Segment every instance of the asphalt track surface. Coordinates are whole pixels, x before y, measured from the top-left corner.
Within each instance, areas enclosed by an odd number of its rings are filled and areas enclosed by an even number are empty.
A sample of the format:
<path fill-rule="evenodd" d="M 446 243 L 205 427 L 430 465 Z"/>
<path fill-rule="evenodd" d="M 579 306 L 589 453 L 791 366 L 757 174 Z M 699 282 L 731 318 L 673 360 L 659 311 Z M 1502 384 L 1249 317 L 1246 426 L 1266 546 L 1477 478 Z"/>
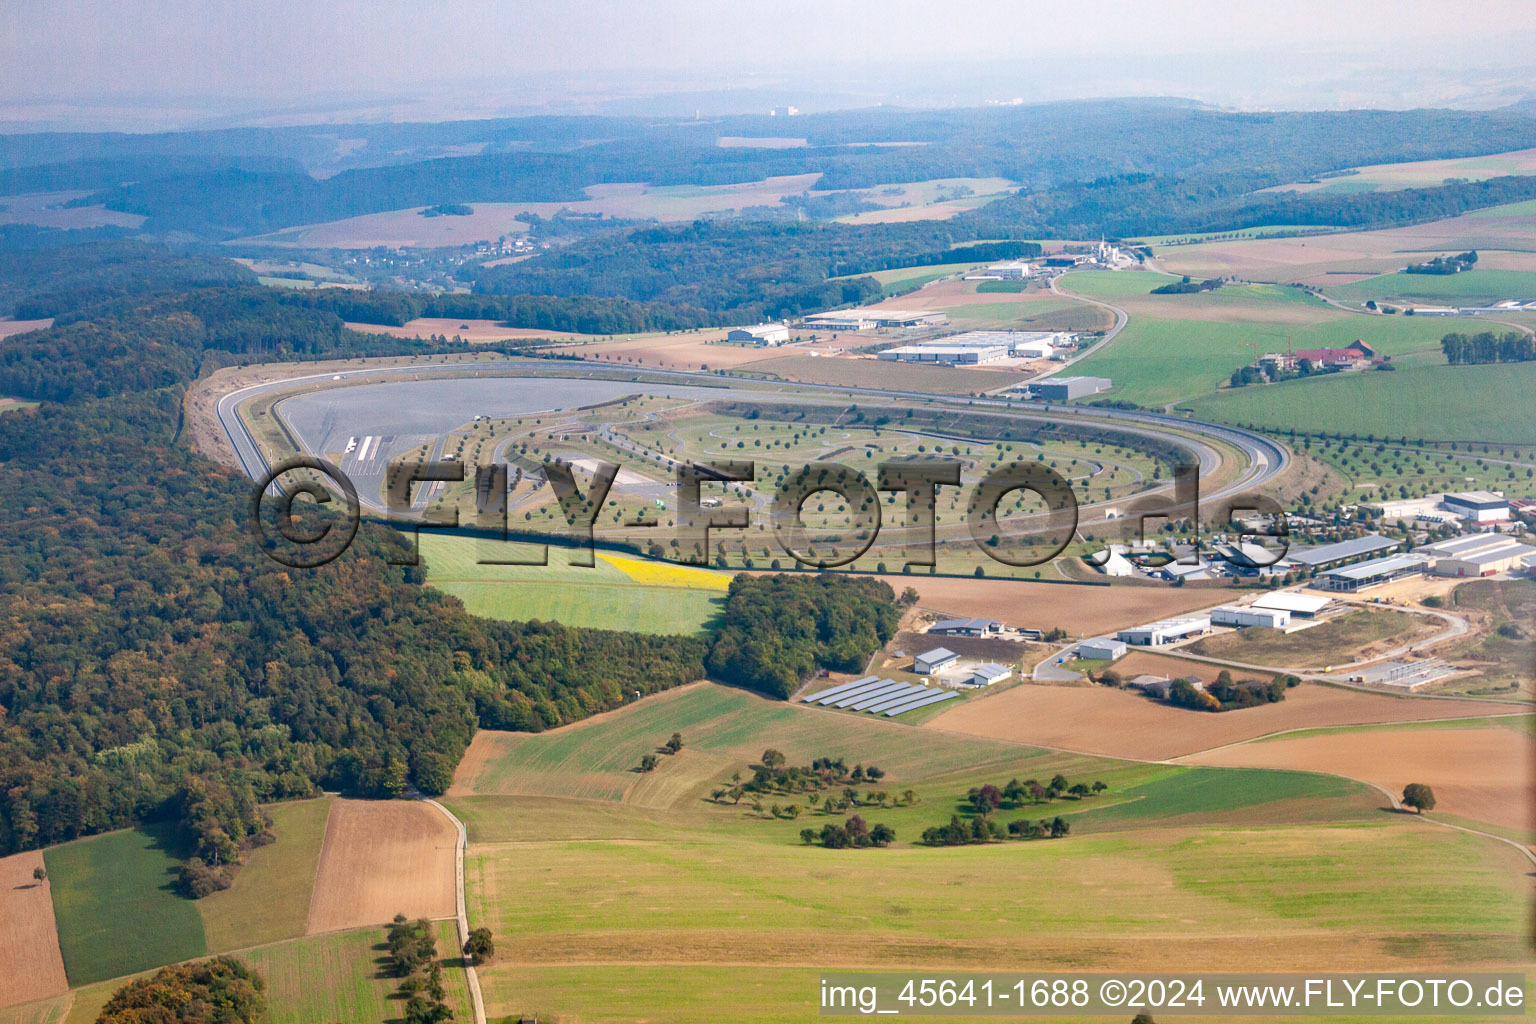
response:
<path fill-rule="evenodd" d="M 346 395 L 376 384 L 403 384 L 429 374 L 433 392 L 462 391 L 462 381 L 489 380 L 512 397 L 512 415 L 552 411 L 622 394 L 679 394 L 692 397 L 771 401 L 814 401 L 819 393 L 827 402 L 866 398 L 935 402 L 945 406 L 1001 411 L 1029 419 L 1104 425 L 1119 431 L 1170 442 L 1194 453 L 1202 481 L 1222 467 L 1222 454 L 1208 442 L 1226 443 L 1242 452 L 1248 463 L 1233 481 L 1201 497 L 1202 503 L 1257 490 L 1288 468 L 1292 456 L 1284 446 L 1260 434 L 1240 428 L 1154 412 L 1016 402 L 997 398 L 964 399 L 902 390 L 742 380 L 735 386 L 716 374 L 681 371 L 643 371 L 647 380 L 634 380 L 635 371 L 542 360 L 505 359 L 463 366 L 396 366 L 347 371 L 339 375 L 348 385 L 328 396 L 327 407 Z M 270 467 L 238 414 L 239 405 L 264 394 L 332 382 L 338 374 L 320 373 L 240 388 L 221 397 L 216 404 L 217 418 L 244 472 L 254 480 L 265 476 Z M 479 408 L 460 402 L 433 402 L 424 421 L 406 422 L 413 410 L 398 399 L 391 406 L 398 417 L 391 451 L 405 450 L 471 420 L 476 413 L 501 414 L 499 409 Z M 289 420 L 307 453 L 318 454 L 338 427 L 322 413 L 309 429 L 314 438 Z M 385 511 L 368 479 L 359 479 L 359 496 L 370 511 Z M 543 399 L 518 402 L 528 395 L 507 388 L 508 381 L 522 381 L 524 392 L 544 392 Z M 540 377 L 551 370 L 586 372 L 581 377 Z M 318 396 L 312 391 L 285 401 L 283 405 Z M 578 382 L 604 383 L 602 388 L 580 388 Z M 1171 484 L 1145 493 L 1154 494 L 1171 489 Z"/>

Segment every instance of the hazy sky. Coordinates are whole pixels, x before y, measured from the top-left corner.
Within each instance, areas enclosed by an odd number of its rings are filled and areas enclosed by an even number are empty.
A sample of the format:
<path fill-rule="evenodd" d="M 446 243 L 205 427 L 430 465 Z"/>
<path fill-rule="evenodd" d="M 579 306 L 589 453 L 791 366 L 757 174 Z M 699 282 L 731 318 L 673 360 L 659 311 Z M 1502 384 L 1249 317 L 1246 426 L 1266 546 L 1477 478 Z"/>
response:
<path fill-rule="evenodd" d="M 1481 106 L 1517 98 L 1531 74 L 1536 44 L 1536 5 L 1527 0 L 1396 2 L 1071 0 L 991 2 L 789 0 L 785 2 L 646 0 L 540 0 L 536 2 L 291 0 L 174 2 L 10 0 L 0 24 L 0 122 L 108 119 L 136 116 L 183 122 L 215 117 L 303 119 L 303 109 L 347 107 L 382 117 L 440 107 L 443 116 L 665 92 L 755 88 L 846 94 L 865 100 L 923 103 L 1135 94 L 1176 94 L 1234 106 L 1408 105 L 1425 101 Z"/>

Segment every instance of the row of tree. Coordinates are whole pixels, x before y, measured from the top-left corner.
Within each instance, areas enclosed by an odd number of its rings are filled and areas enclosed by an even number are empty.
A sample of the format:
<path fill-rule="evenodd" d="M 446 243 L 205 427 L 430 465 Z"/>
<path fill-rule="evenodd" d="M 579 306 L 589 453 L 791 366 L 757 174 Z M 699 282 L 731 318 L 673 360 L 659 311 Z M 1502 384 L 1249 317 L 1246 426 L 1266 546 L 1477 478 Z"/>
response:
<path fill-rule="evenodd" d="M 1491 331 L 1482 331 L 1475 334 L 1449 333 L 1442 338 L 1442 351 L 1451 365 L 1470 365 L 1495 363 L 1526 362 L 1536 360 L 1536 335 L 1519 331 L 1510 331 L 1497 334 Z"/>
<path fill-rule="evenodd" d="M 405 1024 L 445 1024 L 454 1020 L 454 1014 L 448 1005 L 442 967 L 438 959 L 435 924 L 427 919 L 409 920 L 402 914 L 397 914 L 385 931 L 392 975 L 401 980 L 398 991 L 405 1002 L 403 1018 Z"/>
<path fill-rule="evenodd" d="M 1020 819 L 1009 822 L 1006 827 L 997 820 L 985 815 L 978 815 L 967 820 L 953 814 L 947 825 L 929 827 L 923 831 L 921 841 L 924 845 L 941 846 L 972 845 L 1007 839 L 1061 838 L 1070 833 L 1070 823 L 1060 816 L 1036 822 Z"/>
<path fill-rule="evenodd" d="M 892 828 L 882 823 L 870 825 L 859 815 L 850 815 L 842 825 L 832 823 L 826 824 L 819 830 L 807 828 L 800 831 L 801 842 L 807 845 L 820 845 L 829 849 L 885 847 L 895 840 L 896 834 Z"/>

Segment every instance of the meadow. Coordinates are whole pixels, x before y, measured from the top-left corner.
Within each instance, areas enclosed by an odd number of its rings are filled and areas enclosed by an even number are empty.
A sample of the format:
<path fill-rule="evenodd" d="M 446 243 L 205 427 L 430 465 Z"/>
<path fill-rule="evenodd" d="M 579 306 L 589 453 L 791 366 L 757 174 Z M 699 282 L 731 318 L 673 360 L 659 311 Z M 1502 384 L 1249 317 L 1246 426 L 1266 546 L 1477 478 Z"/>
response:
<path fill-rule="evenodd" d="M 1234 370 L 1250 364 L 1266 352 L 1345 346 L 1361 338 L 1378 353 L 1406 366 L 1438 357 L 1440 339 L 1450 328 L 1444 320 L 1412 317 L 1370 317 L 1333 311 L 1295 289 L 1258 286 L 1190 296 L 1152 296 L 1127 304 L 1132 319 L 1112 344 L 1074 366 L 1075 371 L 1109 378 L 1115 383 L 1109 395 L 1154 408 L 1175 404 L 1182 406 L 1224 388 Z M 1311 386 L 1320 382 L 1306 379 L 1299 386 Z"/>
<path fill-rule="evenodd" d="M 1536 384 L 1536 363 L 1450 367 L 1442 365 L 1405 366 L 1394 373 L 1370 372 L 1338 374 L 1316 379 L 1288 381 L 1272 385 L 1228 390 L 1179 402 L 1198 418 L 1244 424 L 1275 431 L 1293 430 L 1443 441 L 1536 444 L 1536 421 L 1511 413 L 1527 406 Z"/>
<path fill-rule="evenodd" d="M 1497 446 L 1490 444 L 1448 446 L 1402 445 L 1398 439 L 1363 442 L 1302 438 L 1297 443 L 1298 450 L 1335 468 L 1347 481 L 1339 499 L 1346 502 L 1378 500 L 1395 497 L 1414 497 L 1448 491 L 1487 489 L 1506 490 L 1513 495 L 1536 489 L 1536 452 L 1528 448 Z"/>
<path fill-rule="evenodd" d="M 1197 961 L 1209 969 L 1295 968 L 1327 962 L 1336 970 L 1524 962 L 1524 866 L 1514 850 L 1385 812 L 1381 794 L 1352 780 L 1306 772 L 1190 767 L 1069 754 L 774 702 L 700 683 L 544 735 L 480 734 L 447 801 L 468 826 L 467 888 L 471 921 L 498 934 L 498 961 L 480 972 L 491 1016 L 578 1017 L 581 1021 L 792 1021 L 813 1012 L 817 974 L 834 968 L 1091 969 L 1132 961 L 1148 970 L 1172 970 Z M 826 754 L 883 767 L 887 775 L 874 787 L 913 798 L 858 808 L 867 821 L 891 824 L 898 837 L 891 848 L 836 851 L 802 845 L 799 830 L 842 819 L 808 807 L 791 819 L 710 795 L 768 747 L 784 751 L 792 765 Z M 1064 839 L 932 849 L 913 842 L 925 827 L 967 812 L 963 794 L 973 785 L 1056 774 L 1109 786 L 1102 795 L 996 812 L 1000 821 L 1062 815 L 1072 826 Z M 683 733 L 684 749 L 644 778 L 628 768 L 674 730 Z M 1393 864 L 1391 885 L 1381 885 L 1381 864 Z"/>
<path fill-rule="evenodd" d="M 303 936 L 332 798 L 322 798 L 277 804 L 267 808 L 276 842 L 251 850 L 229 889 L 209 895 L 194 904 L 202 917 L 208 952 L 219 952 Z"/>
<path fill-rule="evenodd" d="M 1451 302 L 1460 305 L 1483 305 L 1506 299 L 1536 300 L 1536 273 L 1508 270 L 1475 268 L 1456 274 L 1439 275 L 1399 273 L 1385 274 L 1324 289 L 1339 300 L 1363 305 L 1368 300 L 1380 301 L 1411 299 Z M 1445 328 L 1472 332 L 1483 328 L 1460 321 Z M 1504 325 L 1495 324 L 1489 329 L 1504 330 Z"/>
<path fill-rule="evenodd" d="M 473 614 L 512 621 L 558 621 L 567 625 L 670 634 L 696 633 L 724 605 L 718 585 L 646 585 L 609 561 L 597 558 L 591 568 L 570 565 L 567 550 L 552 547 L 547 566 L 480 565 L 477 558 L 507 555 L 485 555 L 482 542 L 468 535 L 422 532 L 421 555 L 428 568 L 428 583 L 462 600 Z"/>

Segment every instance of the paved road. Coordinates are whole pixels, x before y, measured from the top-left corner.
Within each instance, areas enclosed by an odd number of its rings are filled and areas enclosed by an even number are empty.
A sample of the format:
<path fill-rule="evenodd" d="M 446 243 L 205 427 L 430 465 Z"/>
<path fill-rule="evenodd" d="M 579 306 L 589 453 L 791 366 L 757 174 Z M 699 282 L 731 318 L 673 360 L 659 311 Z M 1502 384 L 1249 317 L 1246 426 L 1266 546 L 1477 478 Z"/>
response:
<path fill-rule="evenodd" d="M 424 802 L 434 807 L 449 819 L 456 829 L 455 868 L 456 903 L 456 921 L 458 933 L 460 953 L 468 940 L 469 932 L 465 892 L 465 877 L 464 860 L 467 844 L 467 832 L 461 820 L 442 804 L 430 798 L 423 798 Z M 487 1024 L 481 989 L 476 968 L 469 963 L 466 956 L 464 964 L 472 1001 L 475 1024 Z"/>

